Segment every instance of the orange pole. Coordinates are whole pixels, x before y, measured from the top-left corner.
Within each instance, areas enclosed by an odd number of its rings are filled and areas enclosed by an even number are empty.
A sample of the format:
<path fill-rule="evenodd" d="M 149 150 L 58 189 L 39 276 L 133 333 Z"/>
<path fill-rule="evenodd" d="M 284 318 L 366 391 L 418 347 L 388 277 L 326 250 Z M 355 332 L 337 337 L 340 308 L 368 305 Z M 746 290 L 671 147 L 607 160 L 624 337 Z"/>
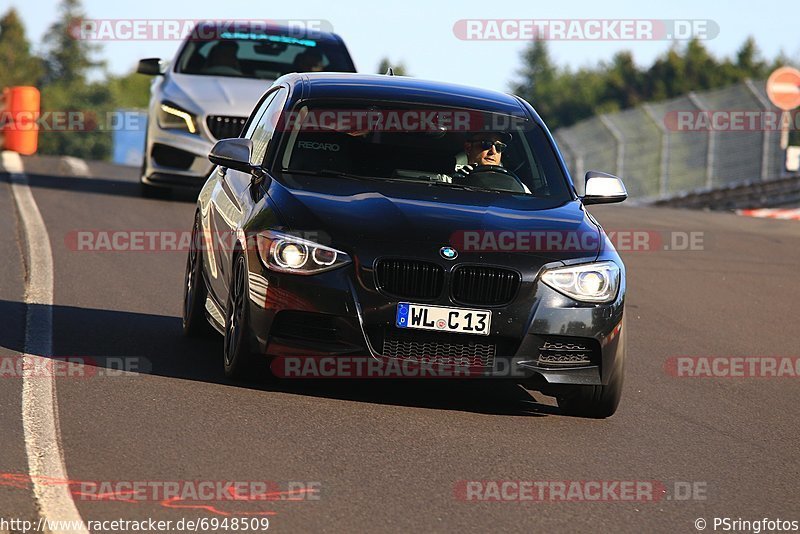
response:
<path fill-rule="evenodd" d="M 40 113 L 40 92 L 36 87 L 26 86 L 7 87 L 3 92 L 3 99 L 2 120 L 3 148 L 25 155 L 30 155 L 35 153 L 38 147 L 38 120 Z"/>

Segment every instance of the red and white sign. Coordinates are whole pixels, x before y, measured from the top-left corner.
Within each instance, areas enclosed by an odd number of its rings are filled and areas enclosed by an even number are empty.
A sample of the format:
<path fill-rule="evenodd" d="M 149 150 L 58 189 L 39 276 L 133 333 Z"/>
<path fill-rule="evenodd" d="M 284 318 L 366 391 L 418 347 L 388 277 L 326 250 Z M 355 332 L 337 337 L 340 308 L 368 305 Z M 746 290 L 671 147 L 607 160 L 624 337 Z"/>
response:
<path fill-rule="evenodd" d="M 800 106 L 800 70 L 790 67 L 782 67 L 775 70 L 768 79 L 766 87 L 768 97 L 775 106 L 785 111 L 789 111 Z"/>

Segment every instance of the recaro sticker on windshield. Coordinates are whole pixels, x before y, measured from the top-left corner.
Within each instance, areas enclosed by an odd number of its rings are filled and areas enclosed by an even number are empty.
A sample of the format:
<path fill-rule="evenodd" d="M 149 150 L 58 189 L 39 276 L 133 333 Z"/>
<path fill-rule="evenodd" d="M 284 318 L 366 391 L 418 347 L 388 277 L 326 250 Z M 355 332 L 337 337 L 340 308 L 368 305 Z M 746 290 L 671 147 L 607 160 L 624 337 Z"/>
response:
<path fill-rule="evenodd" d="M 334 152 L 338 152 L 340 149 L 340 145 L 333 143 L 326 143 L 307 141 L 299 141 L 297 145 L 300 149 L 321 150 Z"/>

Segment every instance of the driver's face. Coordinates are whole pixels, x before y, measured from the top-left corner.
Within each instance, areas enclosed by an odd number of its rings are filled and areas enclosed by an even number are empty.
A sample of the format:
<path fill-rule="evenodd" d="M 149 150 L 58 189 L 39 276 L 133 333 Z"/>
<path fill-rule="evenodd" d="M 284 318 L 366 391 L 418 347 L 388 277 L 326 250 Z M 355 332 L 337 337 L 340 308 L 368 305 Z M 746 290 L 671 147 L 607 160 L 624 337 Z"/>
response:
<path fill-rule="evenodd" d="M 494 143 L 501 140 L 499 136 L 488 135 L 486 136 L 473 138 L 471 141 L 466 141 L 464 149 L 470 164 L 489 165 L 501 165 L 501 153 L 496 150 Z M 483 140 L 492 143 L 487 150 L 483 148 Z"/>

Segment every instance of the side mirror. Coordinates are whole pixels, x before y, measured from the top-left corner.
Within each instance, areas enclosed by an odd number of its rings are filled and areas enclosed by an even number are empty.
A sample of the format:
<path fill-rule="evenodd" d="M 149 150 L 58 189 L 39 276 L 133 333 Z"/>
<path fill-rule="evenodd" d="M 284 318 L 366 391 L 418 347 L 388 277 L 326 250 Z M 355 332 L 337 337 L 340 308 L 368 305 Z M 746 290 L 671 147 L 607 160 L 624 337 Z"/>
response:
<path fill-rule="evenodd" d="M 148 75 L 159 75 L 163 74 L 162 65 L 162 60 L 159 58 L 147 58 L 139 60 L 137 68 L 137 73 Z"/>
<path fill-rule="evenodd" d="M 220 166 L 249 173 L 253 172 L 254 166 L 250 163 L 253 147 L 252 141 L 249 139 L 237 138 L 221 139 L 215 144 L 208 156 L 209 160 L 213 163 Z"/>
<path fill-rule="evenodd" d="M 581 199 L 584 205 L 596 204 L 615 203 L 624 201 L 627 197 L 627 191 L 621 179 L 613 175 L 597 171 L 588 171 L 585 176 L 585 194 Z"/>

